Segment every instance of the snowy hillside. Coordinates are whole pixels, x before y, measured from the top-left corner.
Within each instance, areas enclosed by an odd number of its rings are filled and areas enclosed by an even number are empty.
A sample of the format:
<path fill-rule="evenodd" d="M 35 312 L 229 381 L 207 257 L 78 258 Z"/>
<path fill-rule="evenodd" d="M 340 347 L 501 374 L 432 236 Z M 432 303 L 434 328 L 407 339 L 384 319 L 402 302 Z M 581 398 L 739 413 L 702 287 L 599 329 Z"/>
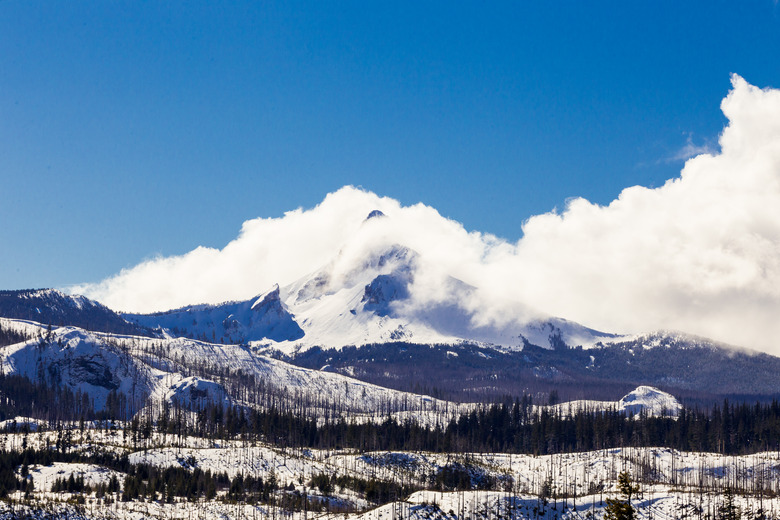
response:
<path fill-rule="evenodd" d="M 98 410 L 104 407 L 108 396 L 111 391 L 128 395 L 136 405 L 142 403 L 153 387 L 153 373 L 115 344 L 106 340 L 102 334 L 89 332 L 73 327 L 63 327 L 46 332 L 44 336 L 21 343 L 0 348 L 0 369 L 3 374 L 16 374 L 25 376 L 33 381 L 42 381 L 55 386 L 62 385 L 88 395 Z"/>
<path fill-rule="evenodd" d="M 612 401 L 579 400 L 571 401 L 549 406 L 542 406 L 538 408 L 549 410 L 555 414 L 560 414 L 564 416 L 572 416 L 580 411 L 595 412 L 614 410 L 620 411 L 628 415 L 637 416 L 641 414 L 652 417 L 676 417 L 682 408 L 680 402 L 671 394 L 649 386 L 640 386 L 616 402 Z"/>
<path fill-rule="evenodd" d="M 53 289 L 43 289 L 39 290 L 0 291 L 0 317 L 33 321 L 54 326 L 71 325 L 91 330 L 127 334 L 148 335 L 152 332 L 128 322 L 115 312 L 100 303 L 80 295 L 69 295 Z"/>
<path fill-rule="evenodd" d="M 164 402 L 192 405 L 222 402 L 250 405 L 237 389 L 247 385 L 247 377 L 262 385 L 263 394 L 269 398 L 308 403 L 316 410 L 382 417 L 389 413 L 418 412 L 421 420 L 446 422 L 451 416 L 469 407 L 406 392 L 401 392 L 358 381 L 340 374 L 297 367 L 281 361 L 263 356 L 244 346 L 214 344 L 182 338 L 157 339 L 90 332 L 73 327 L 61 327 L 48 332 L 43 326 L 7 319 L 2 321 L 3 326 L 44 334 L 24 342 L 0 348 L 0 366 L 3 374 L 22 374 L 34 381 L 41 380 L 61 384 L 89 395 L 98 410 L 102 409 L 109 393 L 115 391 L 131 396 L 132 407 L 137 411 L 149 400 L 148 405 L 155 407 Z"/>
<path fill-rule="evenodd" d="M 253 299 L 242 302 L 230 302 L 219 305 L 197 305 L 151 315 L 142 315 L 126 314 L 128 320 L 153 328 L 163 328 L 172 336 L 188 336 L 207 341 L 226 343 L 243 343 L 253 339 L 265 338 L 274 341 L 296 340 L 303 337 L 304 333 L 279 298 L 279 287 L 275 288 Z"/>
<path fill-rule="evenodd" d="M 641 386 L 636 389 L 621 399 L 618 404 L 618 408 L 626 413 L 637 415 L 643 413 L 650 416 L 677 416 L 682 407 L 675 397 L 670 394 L 649 386 Z"/>
<path fill-rule="evenodd" d="M 621 336 L 604 342 L 605 345 L 616 347 L 652 349 L 728 349 L 734 352 L 755 353 L 754 351 L 726 344 L 702 337 L 678 331 L 666 330 L 655 331 Z"/>
<path fill-rule="evenodd" d="M 501 453 L 447 453 L 384 451 L 357 453 L 347 450 L 286 449 L 267 444 L 153 434 L 149 439 L 138 441 L 120 431 L 69 430 L 67 453 L 75 454 L 103 453 L 128 456 L 129 463 L 154 468 L 214 474 L 224 471 L 232 483 L 250 478 L 277 484 L 273 500 L 282 505 L 288 497 L 307 497 L 308 507 L 295 510 L 277 505 L 230 499 L 228 486 L 217 490 L 213 500 L 190 500 L 176 496 L 142 500 L 121 500 L 130 482 L 129 474 L 93 463 L 32 464 L 25 468 L 31 485 L 25 502 L 20 491 L 13 496 L 17 503 L 0 502 L 1 518 L 14 518 L 27 513 L 32 518 L 51 518 L 51 512 L 59 511 L 63 518 L 258 518 L 380 520 L 397 518 L 421 520 L 564 519 L 604 518 L 608 498 L 619 498 L 617 481 L 620 471 L 630 474 L 641 490 L 631 503 L 640 519 L 719 517 L 730 501 L 746 517 L 777 518 L 780 513 L 780 452 L 763 452 L 745 456 L 726 456 L 710 453 L 693 453 L 661 448 L 622 448 L 544 456 Z M 20 452 L 23 446 L 38 449 L 59 444 L 63 432 L 0 434 L 0 449 Z M 383 502 L 354 488 L 355 484 L 368 482 L 404 485 L 410 492 Z M 56 484 L 73 476 L 90 486 L 104 486 L 104 492 L 54 492 Z M 450 491 L 446 475 L 458 474 L 466 490 Z M 117 479 L 119 490 L 105 492 L 111 479 Z M 322 486 L 332 478 L 346 485 Z M 71 499 L 86 497 L 79 509 Z"/>

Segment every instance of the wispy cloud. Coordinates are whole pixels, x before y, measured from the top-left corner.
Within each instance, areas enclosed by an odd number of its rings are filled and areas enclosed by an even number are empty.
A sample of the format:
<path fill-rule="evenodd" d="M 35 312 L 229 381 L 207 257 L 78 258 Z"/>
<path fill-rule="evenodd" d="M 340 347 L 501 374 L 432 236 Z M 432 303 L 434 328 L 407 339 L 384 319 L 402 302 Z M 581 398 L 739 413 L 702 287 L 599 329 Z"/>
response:
<path fill-rule="evenodd" d="M 711 154 L 715 153 L 715 147 L 710 143 L 694 144 L 692 134 L 686 134 L 686 143 L 672 155 L 662 160 L 661 162 L 669 163 L 678 162 L 683 162 L 703 154 Z"/>

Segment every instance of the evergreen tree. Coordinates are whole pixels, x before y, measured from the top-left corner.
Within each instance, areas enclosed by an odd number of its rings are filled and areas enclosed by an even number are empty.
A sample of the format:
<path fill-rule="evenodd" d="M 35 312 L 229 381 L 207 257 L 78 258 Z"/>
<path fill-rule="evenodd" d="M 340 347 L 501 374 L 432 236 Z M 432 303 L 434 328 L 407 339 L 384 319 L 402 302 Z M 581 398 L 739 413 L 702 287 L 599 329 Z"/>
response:
<path fill-rule="evenodd" d="M 639 486 L 632 482 L 630 474 L 626 471 L 619 473 L 618 480 L 618 490 L 624 499 L 617 499 L 607 498 L 604 520 L 634 520 L 636 517 L 636 512 L 631 503 L 631 497 L 639 492 Z"/>
<path fill-rule="evenodd" d="M 724 503 L 718 508 L 718 519 L 723 520 L 740 520 L 742 517 L 740 509 L 735 503 L 733 490 L 730 487 L 726 489 L 724 496 Z"/>

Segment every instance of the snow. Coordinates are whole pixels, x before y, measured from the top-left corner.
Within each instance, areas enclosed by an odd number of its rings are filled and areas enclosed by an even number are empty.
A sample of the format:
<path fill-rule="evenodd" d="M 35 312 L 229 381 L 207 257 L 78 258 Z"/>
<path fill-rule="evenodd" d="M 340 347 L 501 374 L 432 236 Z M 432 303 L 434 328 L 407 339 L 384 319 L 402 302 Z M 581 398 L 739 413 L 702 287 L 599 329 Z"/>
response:
<path fill-rule="evenodd" d="M 473 307 L 478 289 L 442 272 L 437 290 L 445 297 L 432 300 L 418 295 L 417 274 L 422 271 L 438 272 L 414 251 L 404 246 L 380 242 L 362 255 L 352 255 L 349 244 L 326 266 L 283 287 L 276 286 L 262 295 L 243 302 L 229 302 L 218 305 L 196 305 L 152 315 L 126 314 L 125 318 L 151 328 L 163 327 L 169 335 L 184 335 L 222 343 L 249 342 L 258 347 L 291 355 L 315 346 L 330 348 L 402 341 L 424 344 L 443 344 L 456 345 L 467 342 L 504 349 L 519 350 L 527 343 L 555 349 L 563 342 L 571 346 L 589 346 L 616 339 L 615 335 L 602 333 L 563 319 L 545 317 L 521 304 L 505 302 L 506 315 L 515 317 L 504 323 L 487 322 L 477 317 L 479 309 Z M 256 308 L 261 301 L 268 308 L 259 319 Z"/>
<path fill-rule="evenodd" d="M 74 390 L 78 390 L 91 395 L 97 409 L 102 409 L 109 393 L 114 390 L 124 393 L 132 398 L 134 394 L 134 377 L 148 375 L 139 373 L 149 371 L 126 353 L 117 347 L 109 335 L 89 332 L 75 327 L 62 327 L 51 331 L 51 335 L 42 348 L 42 339 L 37 338 L 13 345 L 0 348 L 0 369 L 3 373 L 24 375 L 34 381 L 40 378 L 39 369 L 42 365 L 47 368 L 45 376 L 50 380 L 56 377 L 62 383 Z M 141 385 L 138 391 L 143 391 L 145 386 Z"/>
<path fill-rule="evenodd" d="M 129 314 L 124 315 L 125 319 L 153 329 L 164 328 L 170 335 L 184 335 L 184 331 L 188 331 L 198 338 L 226 343 L 242 343 L 252 339 L 266 339 L 274 341 L 293 340 L 303 337 L 304 333 L 279 297 L 279 287 L 275 286 L 270 290 L 252 299 L 240 302 L 229 302 L 218 305 L 196 305 L 151 315 Z M 178 334 L 174 331 L 183 331 Z"/>
<path fill-rule="evenodd" d="M 42 420 L 28 417 L 17 416 L 12 419 L 8 419 L 0 422 L 0 430 L 17 431 L 25 429 L 29 431 L 37 431 L 43 428 L 47 428 L 48 426 L 47 422 Z"/>
<path fill-rule="evenodd" d="M 618 401 L 577 400 L 551 405 L 535 406 L 536 410 L 546 409 L 555 415 L 570 417 L 579 412 L 589 412 L 593 413 L 607 411 L 619 411 L 637 417 L 641 414 L 654 417 L 676 417 L 682 408 L 681 404 L 673 395 L 650 386 L 639 386 Z"/>
<path fill-rule="evenodd" d="M 767 452 L 744 456 L 726 456 L 717 454 L 681 452 L 664 448 L 620 448 L 577 453 L 540 456 L 497 453 L 477 453 L 455 454 L 401 451 L 357 453 L 346 450 L 283 449 L 262 443 L 202 439 L 156 434 L 135 447 L 121 432 L 86 431 L 72 430 L 71 451 L 96 449 L 130 451 L 130 462 L 146 462 L 161 468 L 173 466 L 265 477 L 273 473 L 282 485 L 293 485 L 298 492 L 304 492 L 309 478 L 320 473 L 429 485 L 428 477 L 446 466 L 461 465 L 475 478 L 493 478 L 498 486 L 488 491 L 443 492 L 423 489 L 404 499 L 366 511 L 345 515 L 348 520 L 389 520 L 393 518 L 436 519 L 541 518 L 585 518 L 590 511 L 597 519 L 604 515 L 605 498 L 617 496 L 617 474 L 627 470 L 640 485 L 641 491 L 633 503 L 639 518 L 678 518 L 701 509 L 714 511 L 723 499 L 722 489 L 727 485 L 735 489 L 735 501 L 744 511 L 757 509 L 759 498 L 739 490 L 752 490 L 758 481 L 766 487 L 761 502 L 773 519 L 780 510 L 780 452 Z M 171 504 L 144 501 L 104 503 L 90 495 L 84 504 L 91 518 L 169 518 L 245 518 L 275 516 L 304 520 L 304 512 L 284 513 L 265 506 L 230 504 L 217 501 L 192 503 L 178 500 Z M 29 470 L 35 484 L 34 503 L 55 509 L 68 507 L 60 501 L 64 497 L 50 492 L 54 479 L 83 475 L 88 484 L 106 483 L 114 474 L 122 483 L 124 475 L 92 464 L 56 463 L 50 466 L 31 465 Z M 58 432 L 42 432 L 26 434 L 0 434 L 0 448 L 21 450 L 20 438 L 25 438 L 29 447 L 52 445 Z M 355 504 L 359 509 L 370 505 L 348 490 L 336 490 L 329 500 Z M 539 493 L 548 481 L 557 492 L 569 497 L 541 499 Z M 9 503 L 3 503 L 0 518 L 10 518 Z M 345 518 L 344 514 L 315 513 L 324 518 Z M 17 493 L 17 513 L 24 508 Z"/>
<path fill-rule="evenodd" d="M 703 348 L 711 349 L 716 348 L 724 348 L 734 352 L 751 353 L 755 353 L 754 351 L 714 341 L 710 339 L 678 331 L 662 330 L 629 335 L 615 338 L 603 343 L 622 346 L 631 346 L 635 345 L 639 348 L 647 349 L 664 348 L 672 348 L 672 347 L 684 349 Z"/>
<path fill-rule="evenodd" d="M 0 317 L 0 326 L 4 329 L 12 331 L 26 336 L 33 337 L 46 332 L 47 326 L 37 322 L 28 320 L 12 319 Z"/>
<path fill-rule="evenodd" d="M 673 416 L 677 416 L 682 407 L 675 397 L 670 394 L 649 386 L 640 386 L 622 398 L 618 404 L 618 408 L 626 413 L 630 413 L 636 415 L 643 413 L 652 416 L 660 416 L 664 415 Z"/>
<path fill-rule="evenodd" d="M 120 480 L 124 479 L 124 474 L 107 468 L 91 464 L 73 463 L 63 463 L 55 462 L 50 466 L 34 465 L 29 467 L 29 472 L 33 479 L 36 491 L 52 491 L 52 487 L 57 479 L 68 479 L 72 474 L 75 478 L 83 475 L 85 484 L 91 486 L 96 486 L 100 484 L 108 484 L 112 476 L 116 476 Z"/>
<path fill-rule="evenodd" d="M 44 366 L 55 368 L 46 374 L 57 373 L 63 384 L 92 396 L 97 410 L 102 409 L 109 393 L 114 389 L 129 395 L 139 410 L 149 398 L 147 410 L 158 410 L 160 403 L 178 401 L 182 403 L 228 401 L 226 389 L 212 379 L 202 376 L 183 376 L 185 372 L 229 369 L 231 373 L 241 372 L 261 380 L 268 389 L 276 389 L 292 400 L 305 398 L 331 413 L 345 413 L 360 420 L 383 420 L 388 413 L 409 412 L 430 412 L 404 415 L 431 423 L 444 423 L 457 414 L 470 409 L 472 405 L 461 405 L 411 393 L 398 391 L 363 382 L 337 373 L 302 368 L 260 354 L 243 345 L 220 345 L 181 338 L 157 339 L 90 332 L 74 327 L 62 327 L 53 330 L 45 347 L 36 339 L 0 348 L 0 366 L 5 374 L 22 374 L 36 380 L 42 359 Z M 14 326 L 28 327 L 28 323 L 4 320 Z"/>

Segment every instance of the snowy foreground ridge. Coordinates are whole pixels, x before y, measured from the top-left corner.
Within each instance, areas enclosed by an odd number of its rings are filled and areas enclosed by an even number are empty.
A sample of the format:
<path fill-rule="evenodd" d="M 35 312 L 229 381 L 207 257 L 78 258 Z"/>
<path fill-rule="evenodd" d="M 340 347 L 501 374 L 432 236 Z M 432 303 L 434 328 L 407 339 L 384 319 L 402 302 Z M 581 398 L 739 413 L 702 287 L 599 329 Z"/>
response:
<path fill-rule="evenodd" d="M 406 392 L 402 392 L 367 383 L 339 374 L 297 367 L 259 354 L 240 345 L 219 345 L 182 338 L 158 339 L 97 333 L 73 327 L 61 327 L 48 332 L 41 324 L 0 318 L 0 325 L 29 333 L 36 338 L 18 344 L 0 348 L 0 368 L 4 374 L 19 374 L 36 381 L 42 366 L 52 367 L 48 372 L 55 371 L 60 381 L 71 388 L 87 394 L 98 409 L 102 409 L 111 389 L 122 391 L 136 401 L 138 411 L 144 407 L 159 408 L 162 402 L 192 405 L 220 402 L 243 405 L 242 401 L 229 397 L 224 386 L 207 377 L 187 375 L 197 366 L 247 374 L 264 383 L 268 392 L 275 388 L 289 399 L 310 399 L 313 408 L 334 409 L 353 417 L 365 416 L 368 421 L 374 414 L 381 418 L 389 409 L 403 417 L 408 412 L 414 412 L 421 422 L 447 421 L 456 414 L 470 409 L 469 405 L 461 405 Z M 50 334 L 43 349 L 37 334 Z"/>
<path fill-rule="evenodd" d="M 640 494 L 632 500 L 639 518 L 714 518 L 729 493 L 746 518 L 754 518 L 760 508 L 769 519 L 780 514 L 780 452 L 768 452 L 747 456 L 726 456 L 704 453 L 687 453 L 658 448 L 615 449 L 546 456 L 471 453 L 458 455 L 415 452 L 366 452 L 283 449 L 266 444 L 235 441 L 220 441 L 155 434 L 143 442 L 134 442 L 120 431 L 72 430 L 71 452 L 94 450 L 128 454 L 131 462 L 144 462 L 160 468 L 173 467 L 227 472 L 231 477 L 239 475 L 279 480 L 281 496 L 306 496 L 319 501 L 316 509 L 292 512 L 265 505 L 254 505 L 227 500 L 224 489 L 212 500 L 188 501 L 180 498 L 121 501 L 121 490 L 98 497 L 90 493 L 80 505 L 75 499 L 78 494 L 52 491 L 56 480 L 77 476 L 90 486 L 107 483 L 114 477 L 124 483 L 124 474 L 92 464 L 62 463 L 27 467 L 34 488 L 25 499 L 20 491 L 0 505 L 0 518 L 205 518 L 276 518 L 301 519 L 312 517 L 382 520 L 398 518 L 427 519 L 562 519 L 603 518 L 607 498 L 617 497 L 616 480 L 619 473 L 627 470 L 640 485 Z M 336 486 L 325 494 L 310 482 L 317 475 L 336 475 L 348 478 L 402 483 L 419 488 L 435 487 L 430 476 L 451 467 L 465 468 L 473 486 L 489 481 L 495 483 L 491 491 L 442 492 L 422 489 L 377 508 L 346 487 Z M 18 450 L 24 446 L 36 448 L 57 443 L 58 432 L 0 435 L 0 448 Z M 359 512 L 344 513 L 348 507 Z"/>

